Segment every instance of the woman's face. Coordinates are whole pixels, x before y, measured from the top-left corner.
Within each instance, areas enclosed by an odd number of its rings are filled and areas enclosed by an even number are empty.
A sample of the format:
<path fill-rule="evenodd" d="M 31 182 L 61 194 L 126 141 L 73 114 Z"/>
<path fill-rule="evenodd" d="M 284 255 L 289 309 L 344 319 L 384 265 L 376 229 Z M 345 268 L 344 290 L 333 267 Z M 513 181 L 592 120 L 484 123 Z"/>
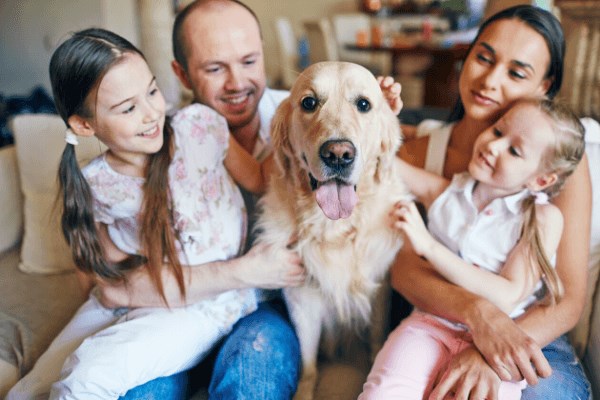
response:
<path fill-rule="evenodd" d="M 552 82 L 545 77 L 550 61 L 550 54 L 544 38 L 533 29 L 520 20 L 515 19 L 494 21 L 481 33 L 466 59 L 459 80 L 459 91 L 465 110 L 465 117 L 492 124 L 502 115 L 515 100 L 526 97 L 542 97 Z"/>

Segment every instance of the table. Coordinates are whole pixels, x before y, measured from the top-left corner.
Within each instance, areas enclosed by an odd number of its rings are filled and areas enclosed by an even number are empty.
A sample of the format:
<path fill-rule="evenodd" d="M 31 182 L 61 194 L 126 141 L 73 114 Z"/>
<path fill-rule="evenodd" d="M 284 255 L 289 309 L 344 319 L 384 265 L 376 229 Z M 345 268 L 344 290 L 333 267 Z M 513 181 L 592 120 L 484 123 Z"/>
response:
<path fill-rule="evenodd" d="M 391 55 L 393 77 L 399 76 L 398 61 L 403 57 L 409 55 L 430 55 L 433 59 L 432 65 L 426 69 L 424 79 L 424 95 L 423 102 L 424 106 L 445 107 L 453 107 L 458 97 L 458 90 L 459 64 L 466 55 L 469 45 L 460 43 L 450 46 L 443 46 L 433 43 L 422 43 L 410 44 L 400 43 L 391 45 L 376 45 L 370 44 L 365 46 L 353 44 L 346 44 L 345 48 L 349 50 L 371 52 L 385 52 Z"/>

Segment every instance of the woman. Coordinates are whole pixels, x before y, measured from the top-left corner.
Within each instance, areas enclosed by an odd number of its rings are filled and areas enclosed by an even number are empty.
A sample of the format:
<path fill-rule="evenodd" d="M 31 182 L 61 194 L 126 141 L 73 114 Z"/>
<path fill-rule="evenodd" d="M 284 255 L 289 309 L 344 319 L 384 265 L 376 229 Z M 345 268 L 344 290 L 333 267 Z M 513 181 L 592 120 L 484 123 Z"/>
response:
<path fill-rule="evenodd" d="M 402 250 L 392 271 L 393 287 L 420 309 L 463 324 L 468 327 L 477 348 L 463 351 L 449 364 L 432 394 L 435 400 L 453 392 L 457 399 L 478 398 L 496 399 L 501 379 L 526 379 L 531 386 L 523 394 L 523 399 L 542 398 L 546 399 L 589 398 L 589 384 L 565 336 L 561 336 L 576 324 L 585 302 L 591 207 L 591 188 L 587 158 L 584 158 L 554 202 L 565 216 L 564 232 L 556 259 L 556 269 L 564 285 L 565 297 L 554 307 L 537 306 L 530 308 L 525 315 L 514 322 L 489 302 L 444 280 L 409 248 Z M 401 150 L 401 156 L 413 164 L 450 177 L 455 173 L 465 171 L 477 134 L 493 123 L 516 100 L 524 97 L 555 96 L 561 87 L 564 52 L 564 37 L 559 23 L 549 12 L 530 6 L 518 6 L 499 12 L 483 24 L 466 57 L 459 81 L 459 100 L 448 124 L 430 121 L 422 123 L 416 130 L 416 139 L 407 141 Z M 415 135 L 415 130 L 405 129 L 407 136 Z"/>

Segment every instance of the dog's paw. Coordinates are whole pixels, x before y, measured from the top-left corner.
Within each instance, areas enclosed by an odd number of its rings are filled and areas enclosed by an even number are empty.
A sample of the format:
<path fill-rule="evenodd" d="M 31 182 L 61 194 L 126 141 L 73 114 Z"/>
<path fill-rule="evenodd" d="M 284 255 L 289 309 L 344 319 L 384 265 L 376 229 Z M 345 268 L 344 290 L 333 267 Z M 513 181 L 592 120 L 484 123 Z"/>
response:
<path fill-rule="evenodd" d="M 314 400 L 314 392 L 316 384 L 316 374 L 310 374 L 309 376 L 303 375 L 300 381 L 295 395 L 294 400 Z"/>

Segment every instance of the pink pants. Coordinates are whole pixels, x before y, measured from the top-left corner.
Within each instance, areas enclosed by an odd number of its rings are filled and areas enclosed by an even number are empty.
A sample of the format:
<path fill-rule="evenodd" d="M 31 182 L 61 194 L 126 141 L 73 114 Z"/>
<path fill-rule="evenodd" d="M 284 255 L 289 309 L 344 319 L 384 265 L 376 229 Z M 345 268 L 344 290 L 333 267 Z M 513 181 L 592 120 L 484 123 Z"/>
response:
<path fill-rule="evenodd" d="M 363 393 L 359 396 L 359 400 L 387 399 L 427 399 L 432 389 L 440 369 L 455 355 L 473 344 L 469 332 L 451 328 L 432 316 L 421 312 L 415 311 L 407 318 L 390 335 L 376 358 L 373 366 L 363 387 Z M 501 382 L 498 400 L 517 400 L 521 398 L 521 392 L 525 387 L 525 381 L 517 382 Z"/>

